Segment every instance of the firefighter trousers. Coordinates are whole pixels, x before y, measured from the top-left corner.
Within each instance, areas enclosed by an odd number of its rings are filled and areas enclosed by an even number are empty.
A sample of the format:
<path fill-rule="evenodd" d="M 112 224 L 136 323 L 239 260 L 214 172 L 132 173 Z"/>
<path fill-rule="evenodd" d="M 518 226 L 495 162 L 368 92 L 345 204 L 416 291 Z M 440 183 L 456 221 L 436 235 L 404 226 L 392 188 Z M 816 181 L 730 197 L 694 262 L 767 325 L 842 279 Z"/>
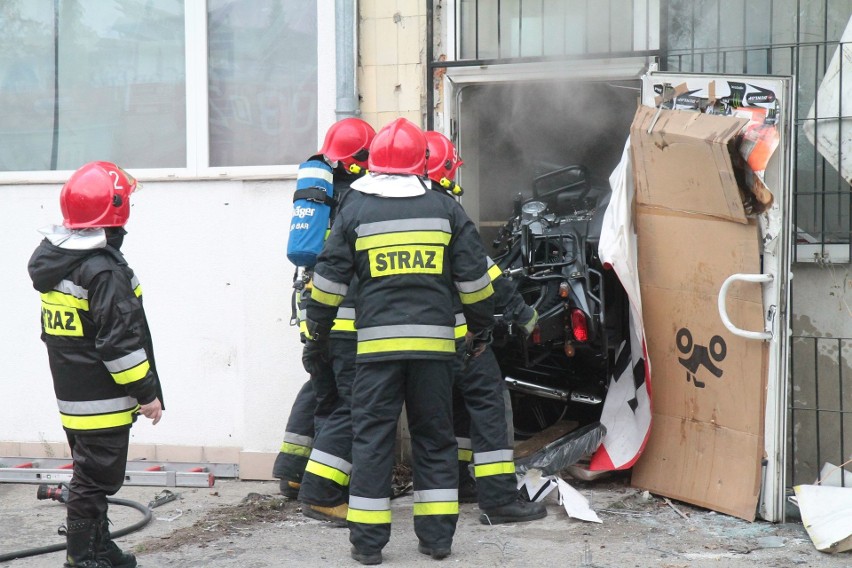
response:
<path fill-rule="evenodd" d="M 316 406 L 316 400 L 312 381 L 308 380 L 303 385 L 297 395 L 290 412 L 287 423 L 283 441 L 273 467 L 273 477 L 289 481 L 300 483 L 312 448 L 315 434 L 315 426 L 314 421 Z"/>
<path fill-rule="evenodd" d="M 69 521 L 81 519 L 97 519 L 106 514 L 108 507 L 107 497 L 115 494 L 122 486 L 124 481 L 129 441 L 129 429 L 100 434 L 76 434 L 66 433 L 73 460 L 73 474 L 68 486 L 69 490 L 66 505 L 67 517 Z"/>
<path fill-rule="evenodd" d="M 409 359 L 376 362 L 358 363 L 352 398 L 353 444 L 352 448 L 353 466 L 350 490 L 348 517 L 351 543 L 362 553 L 378 552 L 388 543 L 391 530 L 391 512 L 390 499 L 397 423 L 404 401 L 411 436 L 414 492 L 414 530 L 421 543 L 428 547 L 451 547 L 458 517 L 458 483 L 457 449 L 452 427 L 452 360 Z"/>
<path fill-rule="evenodd" d="M 320 359 L 319 357 L 313 366 L 315 369 L 309 378 L 312 382 L 316 405 L 314 416 L 314 423 L 315 433 L 319 432 L 327 419 L 340 403 L 335 383 L 334 372 L 330 360 L 330 341 L 324 342 L 325 351 Z"/>
<path fill-rule="evenodd" d="M 306 468 L 299 495 L 299 500 L 309 504 L 327 507 L 333 507 L 347 502 L 352 466 L 352 420 L 351 415 L 352 389 L 356 372 L 355 360 L 356 356 L 357 342 L 354 337 L 350 339 L 339 339 L 332 337 L 330 341 L 330 362 L 335 376 L 336 388 L 340 402 L 326 420 L 316 437 Z"/>
<path fill-rule="evenodd" d="M 455 389 L 459 395 L 454 398 L 454 430 L 459 446 L 458 457 L 460 461 L 473 461 L 479 505 L 481 509 L 488 509 L 514 502 L 517 491 L 512 441 L 509 436 L 506 389 L 498 363 L 490 346 L 477 357 L 469 360 L 463 368 L 464 343 L 460 345 L 458 355 L 454 363 L 455 377 Z"/>

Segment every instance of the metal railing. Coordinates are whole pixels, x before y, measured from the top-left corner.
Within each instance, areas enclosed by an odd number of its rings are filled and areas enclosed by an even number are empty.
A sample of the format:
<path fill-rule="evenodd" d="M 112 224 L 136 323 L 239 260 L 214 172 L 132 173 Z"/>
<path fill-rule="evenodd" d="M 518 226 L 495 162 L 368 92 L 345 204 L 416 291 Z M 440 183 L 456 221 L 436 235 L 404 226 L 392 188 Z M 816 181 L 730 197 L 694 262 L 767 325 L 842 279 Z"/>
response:
<path fill-rule="evenodd" d="M 852 451 L 852 338 L 834 338 L 802 335 L 791 338 L 791 373 L 788 398 L 788 448 L 787 481 L 790 486 L 814 483 L 820 476 L 821 469 L 827 462 L 837 467 L 846 462 Z M 835 470 L 834 474 L 845 487 L 851 484 Z"/>

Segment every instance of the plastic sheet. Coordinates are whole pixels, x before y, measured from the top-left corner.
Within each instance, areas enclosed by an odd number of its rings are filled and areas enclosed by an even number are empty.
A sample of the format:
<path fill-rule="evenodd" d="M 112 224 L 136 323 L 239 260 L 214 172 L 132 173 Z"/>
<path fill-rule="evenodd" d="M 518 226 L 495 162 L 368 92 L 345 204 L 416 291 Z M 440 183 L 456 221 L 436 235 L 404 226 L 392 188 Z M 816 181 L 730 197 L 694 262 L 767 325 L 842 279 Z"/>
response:
<path fill-rule="evenodd" d="M 606 427 L 598 421 L 586 426 L 579 428 L 546 445 L 529 456 L 515 460 L 516 474 L 523 474 L 531 469 L 540 470 L 543 476 L 555 475 L 565 468 L 576 463 L 582 458 L 595 452 L 600 445 L 606 433 Z"/>

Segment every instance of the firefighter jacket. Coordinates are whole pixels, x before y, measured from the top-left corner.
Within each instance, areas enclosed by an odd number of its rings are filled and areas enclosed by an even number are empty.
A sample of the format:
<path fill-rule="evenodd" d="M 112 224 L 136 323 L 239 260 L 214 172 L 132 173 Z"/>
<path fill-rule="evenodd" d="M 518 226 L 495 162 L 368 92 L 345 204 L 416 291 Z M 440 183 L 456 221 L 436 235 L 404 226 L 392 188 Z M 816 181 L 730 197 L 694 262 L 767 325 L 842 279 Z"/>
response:
<path fill-rule="evenodd" d="M 102 230 L 70 231 L 62 227 L 53 227 L 32 255 L 28 267 L 34 288 L 41 293 L 42 339 L 46 345 L 63 428 L 75 434 L 99 433 L 130 428 L 141 404 L 147 404 L 162 396 L 153 356 L 150 334 L 142 304 L 141 286 L 120 252 L 106 243 Z"/>
<path fill-rule="evenodd" d="M 356 301 L 357 355 L 359 361 L 406 359 L 450 359 L 455 356 L 453 296 L 459 295 L 468 327 L 475 333 L 493 326 L 493 290 L 484 251 L 474 226 L 458 203 L 432 191 L 394 198 L 392 185 L 383 196 L 353 191 L 347 206 L 340 211 L 315 269 L 312 294 L 306 317 L 315 324 L 319 336 L 325 334 L 349 289 L 353 275 L 358 277 L 358 289 Z"/>

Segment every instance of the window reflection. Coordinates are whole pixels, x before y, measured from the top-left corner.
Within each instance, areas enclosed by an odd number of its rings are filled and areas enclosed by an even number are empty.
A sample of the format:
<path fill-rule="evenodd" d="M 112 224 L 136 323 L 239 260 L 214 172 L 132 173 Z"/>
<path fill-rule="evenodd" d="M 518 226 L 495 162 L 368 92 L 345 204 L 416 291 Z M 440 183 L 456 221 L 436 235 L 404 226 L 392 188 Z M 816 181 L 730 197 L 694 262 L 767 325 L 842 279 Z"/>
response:
<path fill-rule="evenodd" d="M 0 129 L 0 171 L 75 169 L 89 160 L 111 160 L 129 168 L 186 167 L 185 70 L 184 9 L 181 0 L 98 0 L 4 0 L 0 5 L 0 108 L 4 109 Z"/>
<path fill-rule="evenodd" d="M 316 3 L 302 0 L 257 0 L 250 2 L 235 0 L 209 0 L 208 8 L 210 166 L 233 166 L 297 164 L 316 151 L 317 129 L 317 36 Z"/>

